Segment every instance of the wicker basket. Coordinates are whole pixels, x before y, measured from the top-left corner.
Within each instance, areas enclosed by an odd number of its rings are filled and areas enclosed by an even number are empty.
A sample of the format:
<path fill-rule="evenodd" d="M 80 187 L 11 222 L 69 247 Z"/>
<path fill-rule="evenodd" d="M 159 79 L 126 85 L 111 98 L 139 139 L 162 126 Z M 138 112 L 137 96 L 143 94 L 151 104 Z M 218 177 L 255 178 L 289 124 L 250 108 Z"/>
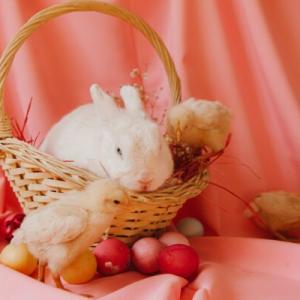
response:
<path fill-rule="evenodd" d="M 166 47 L 156 32 L 139 17 L 124 9 L 110 4 L 97 1 L 77 0 L 49 7 L 36 14 L 25 23 L 3 52 L 0 62 L 0 153 L 1 165 L 26 214 L 58 198 L 60 194 L 73 189 L 81 189 L 89 182 L 97 178 L 94 174 L 61 161 L 47 154 L 43 153 L 27 143 L 13 138 L 10 120 L 4 111 L 3 102 L 3 95 L 4 85 L 9 69 L 18 50 L 30 35 L 43 24 L 52 19 L 63 14 L 80 11 L 95 11 L 116 17 L 128 23 L 137 29 L 143 34 L 156 50 L 163 63 L 168 76 L 173 104 L 180 102 L 180 82 L 174 64 Z M 203 169 L 199 169 L 196 175 L 185 182 L 169 184 L 154 192 L 140 193 L 129 191 L 131 209 L 123 212 L 116 216 L 112 225 L 106 232 L 106 236 L 115 236 L 129 243 L 142 236 L 154 235 L 168 226 L 186 200 L 199 195 L 206 186 L 207 178 L 207 172 Z"/>

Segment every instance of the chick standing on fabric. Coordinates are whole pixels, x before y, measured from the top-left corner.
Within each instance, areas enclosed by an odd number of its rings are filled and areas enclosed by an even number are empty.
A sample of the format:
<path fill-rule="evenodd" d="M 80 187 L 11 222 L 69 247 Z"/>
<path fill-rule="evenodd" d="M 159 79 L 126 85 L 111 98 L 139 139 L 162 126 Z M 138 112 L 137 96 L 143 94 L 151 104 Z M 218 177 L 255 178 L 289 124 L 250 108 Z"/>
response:
<path fill-rule="evenodd" d="M 175 142 L 185 143 L 189 146 L 194 147 L 200 147 L 207 146 L 215 153 L 224 148 L 229 133 L 229 129 L 231 118 L 231 113 L 227 108 L 218 101 L 198 100 L 191 98 L 171 108 L 167 117 L 167 135 Z"/>
<path fill-rule="evenodd" d="M 26 244 L 30 253 L 39 260 L 39 277 L 41 280 L 45 265 L 47 264 L 55 281 L 57 287 L 64 288 L 60 280 L 60 275 L 64 269 L 69 265 L 90 246 L 101 239 L 103 233 L 110 225 L 115 215 L 128 204 L 128 199 L 125 193 L 116 182 L 108 179 L 102 179 L 90 183 L 84 191 L 74 191 L 63 194 L 60 199 L 46 206 L 27 216 L 24 220 L 20 228 L 15 232 L 11 244 Z"/>

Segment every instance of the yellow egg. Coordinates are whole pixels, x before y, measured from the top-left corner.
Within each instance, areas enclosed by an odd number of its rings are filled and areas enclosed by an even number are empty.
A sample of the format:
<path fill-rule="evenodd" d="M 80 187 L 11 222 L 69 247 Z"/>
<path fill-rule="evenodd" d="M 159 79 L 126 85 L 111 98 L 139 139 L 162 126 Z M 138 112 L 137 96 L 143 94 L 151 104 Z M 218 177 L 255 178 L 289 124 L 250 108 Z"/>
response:
<path fill-rule="evenodd" d="M 25 244 L 16 245 L 10 244 L 3 248 L 3 249 L 0 255 L 0 262 L 6 266 L 11 268 L 24 274 L 29 275 L 33 273 L 37 266 L 37 259 L 31 255 L 31 254 L 28 250 Z"/>
<path fill-rule="evenodd" d="M 97 268 L 97 264 L 95 256 L 88 250 L 86 250 L 83 254 L 78 257 L 75 261 L 66 268 L 65 268 L 61 274 L 61 275 L 66 282 L 72 284 L 79 284 L 84 283 L 89 281 L 95 276 Z"/>

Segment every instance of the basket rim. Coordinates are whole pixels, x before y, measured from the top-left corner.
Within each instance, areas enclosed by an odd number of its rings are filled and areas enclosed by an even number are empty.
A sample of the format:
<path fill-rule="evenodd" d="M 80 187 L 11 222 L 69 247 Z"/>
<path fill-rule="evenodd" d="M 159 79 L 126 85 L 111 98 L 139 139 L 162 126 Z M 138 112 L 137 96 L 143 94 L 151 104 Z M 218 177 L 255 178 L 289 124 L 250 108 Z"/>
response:
<path fill-rule="evenodd" d="M 73 184 L 79 188 L 77 189 L 82 189 L 87 183 L 102 178 L 89 171 L 72 165 L 62 161 L 51 155 L 43 152 L 26 142 L 13 138 L 8 138 L 0 141 L 0 152 L 9 153 L 19 159 L 33 167 L 40 168 L 45 171 L 50 173 L 57 177 L 57 180 L 62 180 Z M 144 203 L 150 203 L 150 198 L 153 205 L 157 205 L 158 200 L 155 198 L 158 198 L 161 203 L 163 197 L 168 201 L 177 196 L 173 194 L 175 189 L 178 193 L 178 194 L 183 193 L 190 187 L 194 189 L 199 185 L 199 188 L 203 189 L 203 185 L 208 176 L 208 172 L 207 168 L 199 168 L 198 172 L 187 180 L 186 181 L 166 186 L 162 186 L 158 189 L 154 191 L 142 192 L 138 192 L 130 190 L 127 190 L 129 195 L 130 196 L 137 201 Z M 168 196 L 172 193 L 172 197 Z"/>

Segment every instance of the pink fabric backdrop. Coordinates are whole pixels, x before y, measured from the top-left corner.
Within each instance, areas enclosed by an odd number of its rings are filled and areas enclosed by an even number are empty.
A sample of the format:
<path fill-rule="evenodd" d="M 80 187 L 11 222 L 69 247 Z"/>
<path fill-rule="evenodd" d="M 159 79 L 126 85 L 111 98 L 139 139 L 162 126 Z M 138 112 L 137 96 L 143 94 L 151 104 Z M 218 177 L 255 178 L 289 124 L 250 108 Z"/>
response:
<path fill-rule="evenodd" d="M 232 128 L 232 142 L 225 156 L 211 168 L 211 180 L 228 188 L 249 201 L 259 192 L 277 189 L 300 192 L 300 159 L 298 153 L 300 149 L 300 38 L 299 21 L 300 2 L 296 0 L 187 0 L 130 0 L 108 1 L 126 7 L 145 19 L 162 37 L 170 51 L 182 81 L 183 99 L 190 96 L 209 99 L 217 99 L 230 106 L 235 116 Z M 21 123 L 31 97 L 33 102 L 27 134 L 34 136 L 40 132 L 40 141 L 51 125 L 63 115 L 78 105 L 89 101 L 88 87 L 91 83 L 98 82 L 104 88 L 117 94 L 119 86 L 131 81 L 129 74 L 136 67 L 148 74 L 144 82 L 148 96 L 159 96 L 156 114 L 160 115 L 169 102 L 169 92 L 166 77 L 161 64 L 155 52 L 140 34 L 122 22 L 110 17 L 93 13 L 77 13 L 61 17 L 45 25 L 35 33 L 19 52 L 15 60 L 6 85 L 5 104 L 10 115 Z M 229 194 L 211 185 L 201 197 L 190 200 L 181 212 L 180 216 L 190 215 L 199 217 L 210 232 L 223 237 L 199 239 L 194 244 L 203 258 L 203 271 L 196 281 L 181 291 L 186 282 L 177 277 L 166 275 L 139 280 L 141 276 L 134 273 L 120 275 L 120 279 L 108 279 L 110 288 L 106 289 L 99 284 L 96 295 L 106 295 L 103 299 L 131 299 L 179 299 L 206 299 L 298 299 L 299 273 L 293 262 L 300 262 L 300 246 L 258 239 L 232 239 L 227 236 L 260 237 L 266 236 L 243 216 L 244 204 Z M 27 1 L 13 0 L 0 0 L 0 52 L 22 24 L 33 14 L 43 8 L 62 1 L 52 0 Z M 71 299 L 64 293 L 44 286 L 32 280 L 1 267 L 0 272 L 1 281 L 13 286 L 18 280 L 27 292 L 22 294 L 24 299 L 36 299 L 28 293 L 32 287 L 50 299 Z M 8 200 L 9 190 L 2 181 L 0 209 L 15 208 L 16 203 Z M 138 294 L 145 289 L 154 290 L 157 286 L 156 295 Z M 269 255 L 268 263 L 261 259 L 261 255 Z M 121 289 L 121 282 L 134 283 Z M 18 299 L 18 290 L 9 299 Z"/>

